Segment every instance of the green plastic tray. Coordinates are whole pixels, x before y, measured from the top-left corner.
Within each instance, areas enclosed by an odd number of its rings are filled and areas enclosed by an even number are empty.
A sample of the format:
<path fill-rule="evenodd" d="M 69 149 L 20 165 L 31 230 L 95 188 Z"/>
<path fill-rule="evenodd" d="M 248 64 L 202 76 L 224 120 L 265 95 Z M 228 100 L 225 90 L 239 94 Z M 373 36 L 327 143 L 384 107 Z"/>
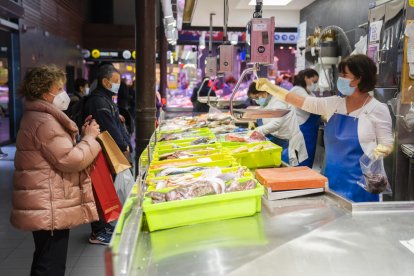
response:
<path fill-rule="evenodd" d="M 251 190 L 214 195 L 206 196 L 192 199 L 172 201 L 163 203 L 152 204 L 151 198 L 145 198 L 143 205 L 143 211 L 145 212 L 148 225 L 150 231 L 165 229 L 194 224 L 227 219 L 249 216 L 261 211 L 261 197 L 264 192 L 264 188 L 257 181 L 257 187 Z"/>
<path fill-rule="evenodd" d="M 150 165 L 150 169 L 158 169 L 160 165 L 161 166 L 172 166 L 176 167 L 187 166 L 194 166 L 201 165 L 205 163 L 208 163 L 215 162 L 227 159 L 232 159 L 232 157 L 227 153 L 219 153 L 217 154 L 213 154 L 201 156 L 192 157 L 179 159 L 166 160 L 160 161 L 155 161 L 153 160 Z M 202 162 L 198 162 L 200 161 L 204 161 L 200 159 L 207 159 L 207 158 L 211 160 L 212 161 Z"/>
<path fill-rule="evenodd" d="M 179 150 L 183 151 L 194 150 L 204 150 L 207 148 L 221 149 L 221 144 L 217 143 L 212 143 L 214 144 L 207 144 L 193 145 L 185 147 L 182 147 L 178 149 L 174 148 L 166 149 L 162 150 L 157 148 L 154 150 L 154 154 L 161 155 L 169 153 L 177 152 L 175 151 Z"/>
<path fill-rule="evenodd" d="M 256 146 L 260 144 L 264 144 L 272 146 L 272 148 L 262 150 L 253 152 L 247 152 L 232 154 L 231 151 L 241 146 L 240 145 L 233 147 L 229 147 L 225 149 L 228 153 L 233 156 L 240 165 L 245 166 L 250 169 L 262 168 L 275 167 L 280 167 L 282 162 L 281 158 L 282 148 L 269 141 L 264 142 L 259 142 L 241 145 L 246 147 L 251 148 Z"/>
<path fill-rule="evenodd" d="M 210 155 L 223 153 L 221 149 L 209 149 L 211 150 L 205 149 L 199 149 L 201 150 L 191 151 L 190 153 L 195 155 L 194 157 L 200 158 L 204 157 L 208 157 Z M 157 151 L 153 156 L 153 161 L 156 162 L 163 162 L 159 160 L 159 157 L 164 154 L 159 154 Z M 173 159 L 168 159 L 171 160 L 184 159 L 182 158 L 177 158 Z M 170 153 L 172 153 L 178 150 L 175 150 Z"/>
<path fill-rule="evenodd" d="M 213 143 L 201 144 L 195 145 L 191 144 L 191 141 L 184 141 L 186 142 L 180 141 L 170 141 L 174 143 L 169 143 L 161 142 L 157 143 L 156 147 L 155 148 L 156 151 L 171 150 L 181 149 L 190 147 L 195 146 L 207 146 L 216 144 L 216 143 L 214 139 L 210 141 Z"/>
<path fill-rule="evenodd" d="M 219 142 L 221 144 L 221 146 L 226 148 L 230 147 L 234 147 L 246 145 L 250 144 L 247 142 L 230 142 L 223 141 Z"/>
<path fill-rule="evenodd" d="M 198 167 L 230 167 L 239 166 L 239 165 L 235 160 L 233 157 L 228 156 L 228 158 L 226 159 L 221 160 L 217 161 L 202 163 L 197 164 Z M 164 169 L 149 169 L 148 173 L 148 177 L 152 178 L 156 176 L 156 174 L 163 170 Z M 195 165 L 193 164 L 189 164 L 191 165 L 180 166 L 178 167 L 183 168 L 193 166 Z"/>
<path fill-rule="evenodd" d="M 163 180 L 174 177 L 176 177 L 179 175 L 168 175 L 170 176 L 154 177 L 147 177 L 146 180 L 146 184 L 148 185 L 149 189 L 154 185 L 153 183 L 160 180 Z M 223 174 L 226 173 L 236 172 L 242 167 L 238 166 L 237 167 L 221 168 L 220 169 Z M 251 171 L 244 167 L 243 169 L 247 170 L 246 171 L 243 177 L 252 178 L 254 178 L 254 176 Z M 197 178 L 201 176 L 205 172 L 201 171 L 197 171 L 199 172 L 187 173 L 190 174 L 195 178 Z M 184 174 L 180 174 L 181 177 Z"/>
<path fill-rule="evenodd" d="M 209 138 L 209 140 L 214 140 L 216 139 L 215 135 L 210 133 L 206 134 L 201 133 L 197 135 L 197 136 L 180 139 L 168 141 L 157 142 L 157 146 L 160 146 L 172 144 L 183 144 L 187 142 L 191 142 L 198 139 L 199 138 Z"/>
<path fill-rule="evenodd" d="M 213 132 L 208 128 L 196 128 L 185 132 L 188 133 L 209 133 L 213 134 Z M 180 129 L 175 129 L 177 130 L 161 131 L 157 132 L 158 137 L 165 134 L 179 133 L 183 131 Z"/>

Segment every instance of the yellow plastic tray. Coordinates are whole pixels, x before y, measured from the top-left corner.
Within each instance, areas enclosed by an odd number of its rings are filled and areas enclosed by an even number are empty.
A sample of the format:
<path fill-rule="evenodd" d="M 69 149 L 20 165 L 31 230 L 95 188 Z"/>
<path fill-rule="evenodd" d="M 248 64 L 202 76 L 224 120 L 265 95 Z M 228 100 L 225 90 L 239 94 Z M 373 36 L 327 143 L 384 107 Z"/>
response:
<path fill-rule="evenodd" d="M 282 163 L 281 158 L 282 148 L 269 141 L 264 142 L 260 142 L 252 143 L 225 148 L 224 151 L 233 156 L 240 165 L 245 166 L 250 169 L 262 168 L 273 167 L 280 167 L 281 163 Z M 260 144 L 263 144 L 267 146 L 271 146 L 271 148 L 253 152 L 247 152 L 237 153 L 233 154 L 232 151 L 242 146 L 249 148 L 252 148 Z"/>
<path fill-rule="evenodd" d="M 194 224 L 220 220 L 249 216 L 261 211 L 261 197 L 265 191 L 263 187 L 257 182 L 256 188 L 252 190 L 242 191 L 201 197 L 185 200 L 180 200 L 154 204 L 150 198 L 145 198 L 143 205 L 143 211 L 145 212 L 148 225 L 150 231 L 165 229 Z"/>

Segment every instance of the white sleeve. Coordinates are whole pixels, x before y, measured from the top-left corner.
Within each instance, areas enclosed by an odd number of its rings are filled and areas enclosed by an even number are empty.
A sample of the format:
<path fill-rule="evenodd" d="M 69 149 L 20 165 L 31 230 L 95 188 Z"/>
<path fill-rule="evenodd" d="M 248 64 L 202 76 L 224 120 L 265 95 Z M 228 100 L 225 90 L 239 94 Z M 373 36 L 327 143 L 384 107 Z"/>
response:
<path fill-rule="evenodd" d="M 392 132 L 392 121 L 390 113 L 388 107 L 384 104 L 379 104 L 376 109 L 374 113 L 371 115 L 375 117 L 375 118 L 374 122 L 377 141 L 378 144 L 381 144 L 387 146 L 393 146 L 394 140 Z"/>
<path fill-rule="evenodd" d="M 286 114 L 284 117 L 279 118 L 263 119 L 263 125 L 257 128 L 256 129 L 256 130 L 265 135 L 277 132 L 285 119 Z M 267 106 L 264 107 L 265 111 L 267 109 L 283 109 L 290 108 L 288 107 L 290 106 L 274 97 L 272 97 Z"/>
<path fill-rule="evenodd" d="M 272 118 L 270 121 L 263 125 L 256 128 L 256 130 L 263 134 L 264 135 L 270 134 L 278 131 L 282 122 L 284 117 L 280 117 L 282 118 Z"/>
<path fill-rule="evenodd" d="M 303 87 L 297 86 L 295 86 L 288 92 L 299 95 L 306 98 L 306 97 L 310 97 L 310 96 Z"/>
<path fill-rule="evenodd" d="M 331 97 L 322 98 L 310 97 L 306 97 L 303 105 L 301 109 L 310 113 L 316 114 L 319 115 L 323 115 L 329 118 L 335 112 L 341 100 L 341 98 L 337 96 L 333 96 Z"/>

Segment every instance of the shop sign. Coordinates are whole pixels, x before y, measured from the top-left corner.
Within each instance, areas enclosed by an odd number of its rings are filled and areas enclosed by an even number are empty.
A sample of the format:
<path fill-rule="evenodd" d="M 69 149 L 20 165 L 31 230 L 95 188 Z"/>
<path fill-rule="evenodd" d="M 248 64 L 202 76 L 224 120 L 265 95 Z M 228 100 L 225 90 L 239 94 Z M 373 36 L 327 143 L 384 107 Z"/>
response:
<path fill-rule="evenodd" d="M 84 58 L 90 60 L 119 60 L 117 61 L 126 60 L 135 59 L 135 51 L 125 50 L 119 50 L 121 51 L 113 50 L 93 49 L 90 53 L 88 49 L 83 49 L 82 52 Z"/>
<path fill-rule="evenodd" d="M 381 20 L 379 21 L 377 21 L 370 23 L 369 32 L 369 42 L 378 42 L 380 41 L 380 37 L 381 31 L 383 25 L 383 21 Z"/>

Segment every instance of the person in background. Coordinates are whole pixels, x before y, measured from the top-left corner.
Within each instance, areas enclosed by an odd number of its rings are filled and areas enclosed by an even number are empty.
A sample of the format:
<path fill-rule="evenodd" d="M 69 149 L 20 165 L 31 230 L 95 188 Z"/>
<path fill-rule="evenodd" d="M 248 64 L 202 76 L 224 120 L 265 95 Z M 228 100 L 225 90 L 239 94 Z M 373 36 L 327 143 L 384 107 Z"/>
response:
<path fill-rule="evenodd" d="M 375 88 L 377 77 L 377 66 L 367 55 L 354 55 L 346 58 L 338 66 L 340 73 L 337 83 L 338 90 L 344 97 L 335 96 L 323 98 L 309 97 L 304 97 L 288 91 L 271 83 L 266 79 L 258 79 L 257 88 L 267 91 L 277 98 L 311 113 L 323 115 L 328 119 L 325 129 L 325 163 L 324 174 L 329 178 L 329 188 L 344 197 L 355 202 L 378 201 L 380 196 L 368 192 L 356 183 L 363 177 L 359 161 L 363 154 L 373 158 L 382 158 L 390 154 L 393 148 L 392 122 L 388 107 L 371 96 L 369 92 Z"/>
<path fill-rule="evenodd" d="M 134 121 L 132 116 L 130 113 L 131 108 L 133 100 L 131 96 L 129 88 L 126 83 L 126 79 L 122 79 L 120 85 L 119 90 L 117 96 L 117 101 L 116 103 L 118 107 L 120 115 L 120 119 L 122 123 L 126 126 L 129 134 L 131 135 L 133 131 L 134 127 Z"/>
<path fill-rule="evenodd" d="M 62 111 L 68 107 L 70 99 L 64 89 L 66 79 L 64 71 L 54 66 L 41 66 L 30 70 L 26 73 L 19 93 L 24 97 L 24 113 L 20 123 L 20 128 L 17 135 L 11 218 L 11 222 L 14 227 L 27 231 L 32 231 L 35 247 L 31 269 L 31 275 L 65 275 L 65 270 L 69 236 L 70 229 L 82 224 L 97 220 L 98 216 L 91 185 L 90 172 L 90 166 L 102 148 L 95 138 L 100 132 L 99 125 L 93 120 L 85 124 L 82 129 L 80 142 L 76 143 L 76 137 L 79 131 L 75 123 L 68 118 Z"/>
<path fill-rule="evenodd" d="M 97 74 L 97 88 L 91 92 L 84 106 L 83 113 L 83 118 L 87 118 L 90 114 L 95 119 L 100 126 L 101 131 L 108 131 L 120 149 L 130 161 L 130 138 L 119 117 L 119 113 L 117 105 L 113 102 L 112 98 L 117 95 L 120 85 L 120 74 L 116 68 L 109 64 L 106 64 L 99 67 Z M 90 244 L 100 244 L 105 245 L 109 244 L 113 230 L 113 226 L 101 220 L 91 224 L 92 230 L 89 240 Z"/>
<path fill-rule="evenodd" d="M 131 98 L 130 96 L 128 87 L 125 79 L 121 79 L 119 90 L 117 94 L 117 104 L 119 108 L 123 108 L 124 110 L 128 111 L 131 104 Z"/>
<path fill-rule="evenodd" d="M 161 95 L 159 91 L 156 91 L 155 95 L 156 97 L 156 116 L 158 122 L 160 115 L 162 107 L 163 107 Z"/>
<path fill-rule="evenodd" d="M 296 112 L 300 129 L 304 137 L 307 151 L 308 155 L 308 159 L 300 163 L 300 166 L 307 166 L 311 168 L 313 167 L 313 164 L 316 150 L 316 146 L 318 134 L 320 123 L 320 115 L 312 114 L 308 112 L 304 111 L 299 108 L 296 108 Z M 308 68 L 301 71 L 295 76 L 294 81 L 294 87 L 289 91 L 295 94 L 299 95 L 303 97 L 314 97 L 313 91 L 317 90 L 317 85 L 319 77 L 318 73 L 313 69 Z"/>
<path fill-rule="evenodd" d="M 8 154 L 3 152 L 0 146 L 0 160 L 3 159 L 7 158 Z M 0 118 L 3 117 L 5 117 L 6 116 L 2 106 L 0 106 Z"/>
<path fill-rule="evenodd" d="M 208 113 L 209 111 L 209 105 L 206 103 L 202 103 L 198 101 L 198 96 L 199 96 L 202 97 L 207 97 L 210 92 L 210 96 L 215 97 L 216 95 L 213 89 L 212 90 L 213 83 L 210 83 L 209 78 L 205 77 L 203 80 L 195 89 L 194 87 L 191 97 L 191 101 L 193 105 L 193 112 L 194 114 L 199 113 Z M 199 95 L 198 95 L 198 91 L 199 91 Z"/>
<path fill-rule="evenodd" d="M 293 85 L 291 81 L 291 76 L 287 74 L 283 74 L 285 75 L 282 75 L 282 79 L 280 85 L 281 87 L 287 89 L 285 90 L 289 90 L 293 88 Z"/>
<path fill-rule="evenodd" d="M 308 158 L 308 156 L 303 135 L 300 130 L 294 108 L 281 101 L 264 90 L 257 87 L 256 80 L 250 84 L 247 95 L 257 103 L 263 110 L 274 109 L 291 109 L 288 113 L 282 117 L 278 118 L 266 118 L 257 120 L 258 127 L 254 129 L 274 143 L 282 147 L 282 160 L 292 166 L 296 166 Z"/>
<path fill-rule="evenodd" d="M 75 90 L 74 94 L 71 97 L 71 104 L 78 101 L 83 97 L 89 95 L 89 91 L 90 91 L 88 82 L 87 80 L 82 78 L 79 78 L 75 80 L 74 88 Z"/>
<path fill-rule="evenodd" d="M 87 80 L 85 79 L 79 78 L 75 80 L 74 87 L 75 91 L 74 94 L 70 95 L 70 103 L 68 109 L 64 111 L 66 115 L 77 123 L 79 128 L 83 124 L 83 120 L 79 121 L 81 122 L 76 122 L 75 115 L 76 113 L 81 111 L 81 106 L 82 104 L 81 99 L 85 97 L 89 94 L 89 85 Z"/>
<path fill-rule="evenodd" d="M 135 111 L 136 103 L 135 86 L 136 84 L 135 79 L 134 79 L 131 84 L 128 88 L 129 95 L 131 100 L 129 110 L 130 115 L 132 116 L 133 120 L 135 120 L 135 115 L 136 109 Z"/>
<path fill-rule="evenodd" d="M 232 94 L 233 90 L 236 85 L 237 81 L 233 76 L 228 76 L 225 80 L 225 82 L 222 89 L 223 89 L 223 93 L 222 96 L 224 96 Z"/>

